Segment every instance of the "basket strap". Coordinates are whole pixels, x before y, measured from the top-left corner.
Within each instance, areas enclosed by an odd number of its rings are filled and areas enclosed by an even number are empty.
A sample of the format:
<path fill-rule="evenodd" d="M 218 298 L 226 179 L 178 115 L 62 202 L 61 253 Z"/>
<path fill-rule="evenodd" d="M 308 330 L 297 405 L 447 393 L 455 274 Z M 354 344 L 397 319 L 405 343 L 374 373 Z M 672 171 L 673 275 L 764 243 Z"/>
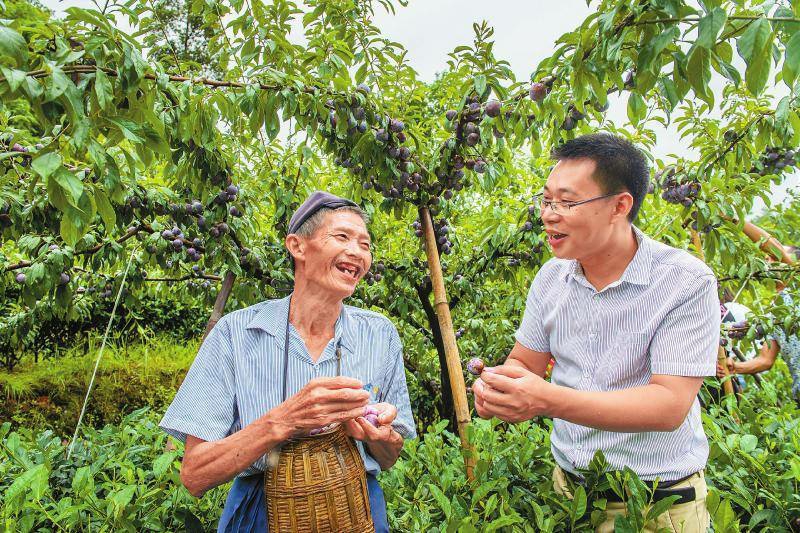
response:
<path fill-rule="evenodd" d="M 287 392 L 289 352 L 290 332 L 290 316 L 291 300 L 290 298 L 288 307 L 285 334 L 284 357 L 284 370 L 282 392 L 282 402 L 286 401 L 287 397 Z"/>
<path fill-rule="evenodd" d="M 290 334 L 290 320 L 291 298 L 289 304 L 289 310 L 287 314 L 284 349 L 284 370 L 282 392 L 282 402 L 286 401 L 287 397 L 288 368 L 289 358 Z M 337 377 L 341 375 L 341 361 L 342 357 L 341 346 L 341 334 L 336 345 L 337 368 L 336 373 Z"/>

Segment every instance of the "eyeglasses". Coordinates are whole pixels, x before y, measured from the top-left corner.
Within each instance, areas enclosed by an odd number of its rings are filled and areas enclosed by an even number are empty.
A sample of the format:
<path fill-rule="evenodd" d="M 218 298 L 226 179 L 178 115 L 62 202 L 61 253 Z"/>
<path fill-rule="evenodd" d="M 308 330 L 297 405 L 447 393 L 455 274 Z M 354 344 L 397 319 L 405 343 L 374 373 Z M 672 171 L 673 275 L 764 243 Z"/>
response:
<path fill-rule="evenodd" d="M 545 199 L 542 192 L 533 197 L 539 202 L 541 212 L 548 206 L 555 214 L 563 215 L 568 214 L 572 208 L 584 204 L 597 200 L 611 197 L 621 193 L 618 192 L 614 192 L 580 201 L 570 202 L 554 201 Z"/>

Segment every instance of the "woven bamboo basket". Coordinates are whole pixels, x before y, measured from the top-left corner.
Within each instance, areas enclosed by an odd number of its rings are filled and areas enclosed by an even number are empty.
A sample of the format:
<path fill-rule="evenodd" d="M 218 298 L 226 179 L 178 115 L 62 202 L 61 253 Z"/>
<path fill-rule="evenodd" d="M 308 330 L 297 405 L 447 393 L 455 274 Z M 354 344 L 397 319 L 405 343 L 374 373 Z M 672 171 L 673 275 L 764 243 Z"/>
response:
<path fill-rule="evenodd" d="M 276 464 L 267 468 L 265 476 L 265 492 L 269 532 L 311 532 L 315 533 L 332 532 L 374 532 L 369 501 L 365 469 L 362 459 L 354 443 L 340 425 L 331 431 L 313 436 L 299 438 L 288 442 L 281 448 Z"/>

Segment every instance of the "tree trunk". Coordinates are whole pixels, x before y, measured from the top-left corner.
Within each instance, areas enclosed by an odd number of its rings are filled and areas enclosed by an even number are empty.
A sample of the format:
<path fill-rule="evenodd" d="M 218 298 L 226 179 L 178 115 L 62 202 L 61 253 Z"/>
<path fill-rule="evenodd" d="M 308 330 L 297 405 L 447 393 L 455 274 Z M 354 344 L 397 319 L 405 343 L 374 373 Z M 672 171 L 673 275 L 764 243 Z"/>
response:
<path fill-rule="evenodd" d="M 449 430 L 456 434 L 458 427 L 455 412 L 450 381 L 447 371 L 447 367 L 446 356 L 441 331 L 436 313 L 430 300 L 431 289 L 428 287 L 419 287 L 418 285 L 417 290 L 423 308 L 429 323 L 429 327 L 433 338 L 433 343 L 437 351 L 439 360 L 441 391 L 441 396 L 438 398 L 439 410 L 441 416 L 449 420 Z"/>
<path fill-rule="evenodd" d="M 221 289 L 217 296 L 211 315 L 202 338 L 203 341 L 219 320 L 224 315 L 224 309 L 231 292 L 236 276 L 231 272 L 227 272 L 223 280 Z"/>

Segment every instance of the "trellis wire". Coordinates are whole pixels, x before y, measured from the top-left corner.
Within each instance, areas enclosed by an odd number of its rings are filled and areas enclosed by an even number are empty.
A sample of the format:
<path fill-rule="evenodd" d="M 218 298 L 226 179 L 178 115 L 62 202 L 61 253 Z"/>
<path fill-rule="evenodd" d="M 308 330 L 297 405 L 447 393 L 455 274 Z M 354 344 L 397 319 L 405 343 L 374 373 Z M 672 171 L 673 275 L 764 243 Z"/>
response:
<path fill-rule="evenodd" d="M 99 365 L 105 348 L 112 323 L 115 316 L 130 266 L 138 246 L 132 250 L 125 270 L 120 285 L 115 301 L 103 338 L 94 367 L 90 381 L 74 433 L 68 448 L 67 459 L 70 458 L 83 419 Z"/>

